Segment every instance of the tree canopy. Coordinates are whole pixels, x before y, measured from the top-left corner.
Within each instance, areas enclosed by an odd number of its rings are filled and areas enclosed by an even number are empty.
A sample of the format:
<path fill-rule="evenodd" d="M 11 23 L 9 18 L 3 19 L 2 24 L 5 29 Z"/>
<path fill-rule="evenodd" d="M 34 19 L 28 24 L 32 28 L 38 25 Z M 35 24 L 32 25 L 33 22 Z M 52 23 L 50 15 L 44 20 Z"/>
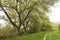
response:
<path fill-rule="evenodd" d="M 49 20 L 47 16 L 46 15 L 49 10 L 49 6 L 51 6 L 58 0 L 0 0 L 0 7 L 2 11 L 3 9 L 3 11 L 12 25 L 13 25 L 13 27 L 17 29 L 17 34 L 19 31 L 19 29 L 20 31 L 23 25 L 24 30 L 27 31 L 27 28 L 35 27 L 36 26 L 40 26 L 40 23 L 45 20 Z"/>

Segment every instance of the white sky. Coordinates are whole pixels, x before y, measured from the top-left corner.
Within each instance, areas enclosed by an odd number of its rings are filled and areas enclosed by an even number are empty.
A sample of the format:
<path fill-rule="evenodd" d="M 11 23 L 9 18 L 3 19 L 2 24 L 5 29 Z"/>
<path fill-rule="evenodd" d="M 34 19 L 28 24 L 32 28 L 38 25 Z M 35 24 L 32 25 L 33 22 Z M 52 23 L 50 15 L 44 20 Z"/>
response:
<path fill-rule="evenodd" d="M 4 25 L 5 23 L 6 22 L 2 19 L 0 19 L 0 24 Z M 1 16 L 5 14 L 4 13 L 3 11 L 0 11 L 0 14 Z"/>
<path fill-rule="evenodd" d="M 51 13 L 50 11 L 49 18 L 51 22 L 56 22 L 60 21 L 60 3 L 59 1 L 56 5 L 55 3 L 55 7 L 50 7 Z M 4 15 L 4 13 L 0 11 L 0 15 Z M 2 20 L 0 20 L 0 23 L 6 23 Z"/>
<path fill-rule="evenodd" d="M 50 10 L 51 8 L 51 12 L 49 16 L 50 21 L 55 22 L 59 22 L 60 20 L 60 3 L 59 1 L 56 5 L 55 3 L 55 7 L 51 7 Z"/>

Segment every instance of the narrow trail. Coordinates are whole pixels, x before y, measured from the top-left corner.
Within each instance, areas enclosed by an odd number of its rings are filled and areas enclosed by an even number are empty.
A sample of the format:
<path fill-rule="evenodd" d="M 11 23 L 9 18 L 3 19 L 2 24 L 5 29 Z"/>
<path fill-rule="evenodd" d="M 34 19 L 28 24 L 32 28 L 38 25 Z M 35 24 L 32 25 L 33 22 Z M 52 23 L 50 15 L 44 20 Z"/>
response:
<path fill-rule="evenodd" d="M 48 34 L 49 33 L 46 33 L 43 39 L 44 40 L 46 40 L 46 38 Z"/>

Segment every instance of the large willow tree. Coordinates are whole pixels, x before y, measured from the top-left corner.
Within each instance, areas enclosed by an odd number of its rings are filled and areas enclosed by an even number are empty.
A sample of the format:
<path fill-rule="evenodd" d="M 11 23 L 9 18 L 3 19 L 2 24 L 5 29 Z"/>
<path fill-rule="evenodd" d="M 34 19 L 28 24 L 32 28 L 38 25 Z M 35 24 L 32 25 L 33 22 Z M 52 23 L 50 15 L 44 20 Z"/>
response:
<path fill-rule="evenodd" d="M 48 12 L 49 8 L 49 6 L 53 5 L 56 1 L 57 0 L 0 0 L 0 7 L 2 11 L 3 9 L 3 11 L 12 25 L 13 25 L 13 27 L 17 29 L 17 35 L 19 32 L 20 29 L 21 31 L 22 26 L 26 32 L 27 30 L 26 26 L 27 27 L 28 26 L 32 26 L 33 25 L 39 24 L 40 20 L 45 19 L 46 19 L 46 13 Z M 37 26 L 38 26 L 39 25 L 37 25 Z"/>

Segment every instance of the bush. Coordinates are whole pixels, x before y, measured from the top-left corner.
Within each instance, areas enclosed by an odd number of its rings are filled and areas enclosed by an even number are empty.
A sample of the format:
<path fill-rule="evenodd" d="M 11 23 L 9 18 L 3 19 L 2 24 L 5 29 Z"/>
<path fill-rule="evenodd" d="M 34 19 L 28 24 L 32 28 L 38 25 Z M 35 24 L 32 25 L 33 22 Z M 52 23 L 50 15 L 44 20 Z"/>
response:
<path fill-rule="evenodd" d="M 29 33 L 34 33 L 38 32 L 38 28 L 36 27 L 32 27 L 29 29 Z"/>
<path fill-rule="evenodd" d="M 0 38 L 4 38 L 13 37 L 11 36 L 15 35 L 14 30 L 11 26 L 7 26 L 0 29 Z"/>
<path fill-rule="evenodd" d="M 47 21 L 46 21 L 42 22 L 42 23 L 40 27 L 40 30 L 43 31 L 50 31 L 54 29 L 52 29 L 53 25 L 53 24 Z"/>

